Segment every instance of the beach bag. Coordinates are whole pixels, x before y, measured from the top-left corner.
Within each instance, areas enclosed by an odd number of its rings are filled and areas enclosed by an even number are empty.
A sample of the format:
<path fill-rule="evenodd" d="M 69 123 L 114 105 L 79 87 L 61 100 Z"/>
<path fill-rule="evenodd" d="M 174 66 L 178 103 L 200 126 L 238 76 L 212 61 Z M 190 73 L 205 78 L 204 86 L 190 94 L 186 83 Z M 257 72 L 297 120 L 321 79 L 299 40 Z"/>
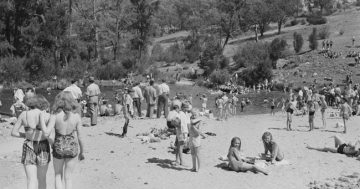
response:
<path fill-rule="evenodd" d="M 78 144 L 74 135 L 72 134 L 74 133 L 67 135 L 61 135 L 57 133 L 56 134 L 55 139 L 53 147 L 53 150 L 56 155 L 54 155 L 54 157 L 69 158 L 73 158 L 77 156 L 78 152 Z"/>

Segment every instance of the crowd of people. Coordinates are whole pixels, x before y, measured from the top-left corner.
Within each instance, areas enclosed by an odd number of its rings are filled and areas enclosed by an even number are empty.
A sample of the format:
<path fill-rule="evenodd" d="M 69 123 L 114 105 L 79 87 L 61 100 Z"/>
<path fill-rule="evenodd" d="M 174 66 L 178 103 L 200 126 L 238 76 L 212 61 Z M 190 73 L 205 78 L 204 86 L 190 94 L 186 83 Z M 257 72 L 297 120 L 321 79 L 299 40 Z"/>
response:
<path fill-rule="evenodd" d="M 44 96 L 35 93 L 34 88 L 28 88 L 24 94 L 21 89 L 15 89 L 14 94 L 15 103 L 11 107 L 13 115 L 18 118 L 12 131 L 12 136 L 25 139 L 21 161 L 24 166 L 27 177 L 27 188 L 46 188 L 46 175 L 51 156 L 54 164 L 56 188 L 72 188 L 72 174 L 78 161 L 84 159 L 85 146 L 82 139 L 82 118 L 84 114 L 84 106 L 82 102 L 85 100 L 89 111 L 91 127 L 97 125 L 97 118 L 101 91 L 94 77 L 89 77 L 89 85 L 86 89 L 84 95 L 78 85 L 78 80 L 72 80 L 71 85 L 57 95 L 51 108 L 49 103 Z M 174 97 L 170 99 L 170 89 L 165 80 L 161 80 L 160 84 L 156 85 L 154 80 L 150 79 L 146 85 L 136 82 L 116 91 L 116 103 L 120 105 L 125 119 L 121 136 L 126 137 L 130 120 L 136 118 L 160 118 L 163 114 L 166 119 L 168 130 L 176 136 L 175 145 L 175 161 L 174 166 L 180 166 L 184 165 L 183 151 L 190 151 L 193 165 L 191 171 L 199 172 L 201 163 L 201 139 L 206 138 L 201 128 L 203 121 L 202 114 L 212 118 L 214 111 L 219 121 L 225 121 L 232 115 L 236 115 L 239 105 L 241 113 L 246 106 L 252 104 L 249 98 L 241 98 L 238 93 L 229 94 L 222 92 L 215 100 L 215 109 L 208 108 L 209 98 L 205 93 L 199 95 L 200 107 L 193 107 L 192 97 L 178 92 Z M 264 106 L 270 108 L 271 115 L 275 115 L 275 109 L 281 105 L 281 111 L 287 114 L 286 130 L 293 130 L 292 124 L 293 114 L 309 115 L 309 131 L 315 130 L 314 119 L 316 113 L 320 109 L 323 127 L 326 127 L 326 112 L 329 107 L 340 109 L 340 115 L 344 123 L 344 132 L 346 132 L 346 122 L 350 116 L 359 114 L 359 90 L 358 85 L 352 86 L 351 75 L 346 78 L 347 84 L 342 90 L 339 85 L 330 84 L 320 89 L 314 86 L 295 89 L 289 89 L 288 98 L 275 99 L 264 99 Z M 231 141 L 227 159 L 229 161 L 228 168 L 234 171 L 244 172 L 248 171 L 259 172 L 266 175 L 270 173 L 260 166 L 256 165 L 254 160 L 240 156 L 241 140 L 235 136 Z M 273 163 L 284 160 L 284 154 L 277 143 L 273 141 L 273 135 L 269 132 L 265 132 L 262 137 L 265 151 L 259 158 Z M 355 144 L 345 143 L 340 137 L 335 137 L 335 148 L 321 148 L 308 146 L 306 148 L 321 151 L 326 151 L 359 156 L 359 141 Z M 146 104 L 146 114 L 142 112 L 141 105 L 144 100 Z M 20 132 L 22 126 L 26 132 Z M 266 84 L 263 90 L 268 90 Z M 52 147 L 52 156 L 49 152 Z"/>

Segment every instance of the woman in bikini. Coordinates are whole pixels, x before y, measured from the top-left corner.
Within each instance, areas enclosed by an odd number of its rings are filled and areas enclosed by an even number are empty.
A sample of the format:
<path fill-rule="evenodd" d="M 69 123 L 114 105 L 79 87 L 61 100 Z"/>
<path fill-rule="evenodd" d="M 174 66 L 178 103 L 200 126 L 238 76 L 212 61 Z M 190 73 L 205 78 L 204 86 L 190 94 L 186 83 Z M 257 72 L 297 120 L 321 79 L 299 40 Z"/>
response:
<path fill-rule="evenodd" d="M 343 139 L 338 136 L 333 136 L 335 144 L 335 148 L 331 147 L 327 147 L 321 148 L 314 147 L 307 145 L 307 148 L 313 150 L 321 151 L 324 152 L 328 152 L 344 154 L 348 156 L 359 156 L 360 154 L 360 140 L 359 140 L 354 144 L 350 143 L 346 143 Z"/>
<path fill-rule="evenodd" d="M 81 130 L 82 124 L 81 117 L 76 111 L 79 105 L 72 96 L 70 92 L 61 92 L 56 96 L 54 104 L 52 108 L 52 114 L 50 118 L 49 123 L 46 125 L 43 118 L 43 114 L 40 115 L 41 128 L 45 135 L 45 136 L 49 136 L 52 130 L 55 129 L 55 137 L 53 147 L 53 161 L 55 173 L 55 185 L 56 189 L 63 189 L 63 181 L 64 179 L 66 189 L 72 189 L 72 174 L 77 163 L 78 163 L 78 159 L 83 161 L 84 157 L 83 153 L 84 151 L 84 146 L 82 140 Z"/>
<path fill-rule="evenodd" d="M 37 95 L 31 97 L 27 99 L 26 104 L 29 109 L 30 110 L 24 111 L 20 114 L 16 123 L 12 130 L 11 135 L 18 138 L 25 138 L 22 154 L 21 162 L 24 166 L 25 171 L 27 178 L 27 189 L 36 189 L 34 188 L 45 189 L 46 187 L 46 174 L 48 169 L 48 165 L 50 161 L 50 147 L 49 143 L 47 139 L 43 134 L 40 127 L 40 121 L 39 116 L 42 112 L 44 121 L 45 122 L 49 121 L 50 114 L 42 111 L 48 109 L 50 103 L 42 96 Z M 20 127 L 24 127 L 25 132 L 19 132 Z"/>

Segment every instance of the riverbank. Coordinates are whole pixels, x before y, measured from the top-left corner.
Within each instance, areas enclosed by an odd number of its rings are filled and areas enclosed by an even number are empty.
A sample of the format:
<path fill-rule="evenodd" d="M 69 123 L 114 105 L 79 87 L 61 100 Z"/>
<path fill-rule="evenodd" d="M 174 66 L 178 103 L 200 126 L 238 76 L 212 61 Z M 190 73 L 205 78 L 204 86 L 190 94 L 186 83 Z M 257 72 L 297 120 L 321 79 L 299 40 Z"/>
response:
<path fill-rule="evenodd" d="M 359 179 L 359 173 L 360 167 L 359 160 L 344 155 L 308 150 L 305 144 L 322 147 L 326 144 L 333 147 L 333 139 L 328 138 L 336 134 L 347 140 L 354 141 L 358 136 L 360 129 L 356 124 L 360 121 L 360 117 L 352 117 L 348 123 L 348 134 L 342 134 L 342 128 L 335 128 L 336 123 L 342 121 L 338 119 L 328 118 L 328 125 L 326 129 L 318 129 L 312 132 L 308 132 L 308 117 L 294 116 L 293 121 L 294 131 L 285 131 L 285 125 L 286 115 L 278 112 L 274 117 L 269 114 L 244 115 L 231 118 L 226 122 L 221 122 L 204 117 L 202 128 L 204 132 L 216 133 L 216 136 L 207 135 L 207 139 L 202 140 L 201 150 L 202 162 L 199 173 L 190 172 L 191 164 L 191 154 L 184 155 L 187 167 L 175 167 L 170 164 L 176 158 L 169 147 L 175 136 L 157 143 L 144 143 L 135 136 L 140 133 L 148 132 L 153 128 L 166 128 L 166 122 L 164 118 L 159 119 L 131 120 L 127 138 L 119 138 L 124 120 L 119 117 L 100 117 L 98 126 L 83 128 L 86 147 L 85 160 L 79 163 L 74 176 L 74 188 L 104 189 L 121 188 L 215 188 L 239 188 L 252 189 L 257 188 L 280 189 L 285 188 L 292 189 L 310 188 L 310 184 L 329 186 L 324 188 L 332 188 L 336 185 L 340 188 L 346 188 Z M 224 162 L 219 160 L 219 156 L 226 156 L 232 137 L 239 136 L 242 141 L 242 154 L 253 157 L 263 152 L 263 145 L 261 141 L 261 135 L 266 131 L 270 131 L 284 153 L 287 164 L 266 166 L 266 170 L 271 171 L 269 176 L 251 173 L 237 173 L 220 168 Z M 5 189 L 19 189 L 25 187 L 26 179 L 23 168 L 20 163 L 22 140 L 10 137 L 9 133 L 12 126 L 7 129 L 3 129 L 9 123 L 0 123 L 3 132 L 0 141 L 0 164 L 2 168 L 0 172 L 0 186 Z M 52 163 L 48 172 L 48 188 L 54 188 L 54 176 Z M 318 113 L 314 123 L 316 127 L 322 124 Z M 84 117 L 84 123 L 89 123 L 89 119 Z"/>

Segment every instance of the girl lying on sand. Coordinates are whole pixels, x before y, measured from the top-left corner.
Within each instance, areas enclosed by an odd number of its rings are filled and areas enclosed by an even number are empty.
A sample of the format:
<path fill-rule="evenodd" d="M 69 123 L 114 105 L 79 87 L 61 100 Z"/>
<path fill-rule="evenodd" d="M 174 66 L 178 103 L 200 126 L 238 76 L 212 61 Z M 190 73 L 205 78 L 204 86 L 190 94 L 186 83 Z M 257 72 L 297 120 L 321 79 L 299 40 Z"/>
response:
<path fill-rule="evenodd" d="M 271 162 L 272 164 L 276 161 L 281 161 L 284 159 L 284 155 L 281 151 L 277 143 L 276 144 L 273 140 L 272 134 L 269 132 L 265 132 L 262 137 L 262 140 L 264 145 L 265 153 L 263 154 L 261 154 L 262 159 L 264 159 Z M 270 154 L 267 153 L 270 152 Z"/>
<path fill-rule="evenodd" d="M 228 157 L 229 163 L 229 168 L 234 171 L 239 172 L 245 172 L 249 171 L 256 172 L 254 173 L 260 172 L 266 175 L 270 174 L 265 170 L 255 165 L 249 164 L 251 162 L 249 162 L 244 158 L 240 156 L 241 141 L 239 137 L 234 137 L 231 141 L 231 143 L 227 157 Z"/>
<path fill-rule="evenodd" d="M 320 148 L 312 147 L 308 145 L 307 146 L 308 149 L 320 151 L 324 152 L 328 152 L 344 154 L 348 156 L 359 156 L 360 154 L 360 140 L 358 140 L 355 144 L 351 143 L 352 142 L 347 143 L 341 138 L 338 136 L 334 136 L 335 148 L 329 147 Z"/>

